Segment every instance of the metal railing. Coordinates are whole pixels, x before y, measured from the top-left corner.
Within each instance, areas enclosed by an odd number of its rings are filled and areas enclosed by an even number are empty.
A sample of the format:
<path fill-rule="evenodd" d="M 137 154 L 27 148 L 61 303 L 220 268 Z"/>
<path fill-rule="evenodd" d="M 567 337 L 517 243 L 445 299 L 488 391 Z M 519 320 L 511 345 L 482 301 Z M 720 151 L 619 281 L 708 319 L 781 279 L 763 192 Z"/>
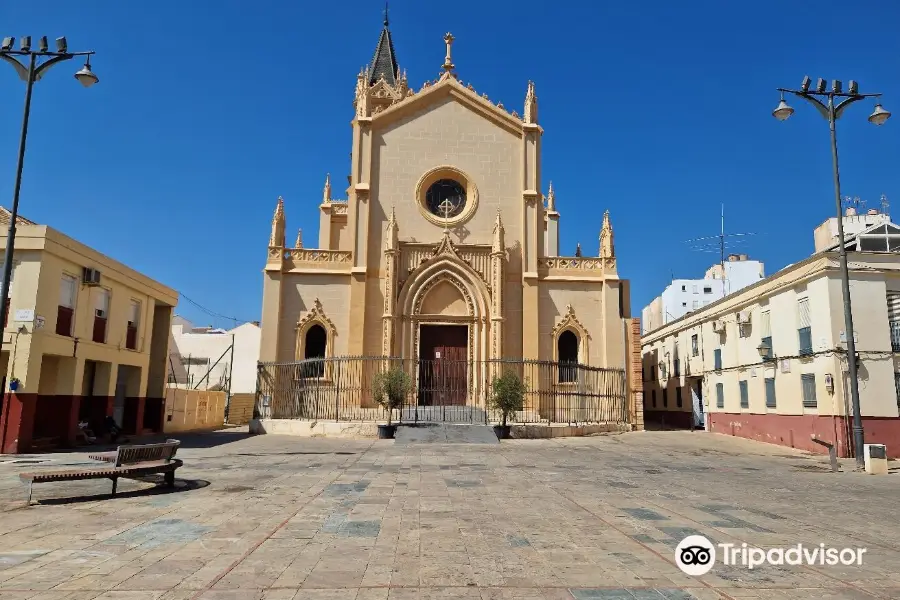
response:
<path fill-rule="evenodd" d="M 900 322 L 894 321 L 890 321 L 889 323 L 891 342 L 893 352 L 900 352 Z"/>
<path fill-rule="evenodd" d="M 353 421 L 385 421 L 388 413 L 373 400 L 373 384 L 376 373 L 395 368 L 401 368 L 410 378 L 410 389 L 402 408 L 394 411 L 392 417 L 395 422 L 427 422 L 482 423 L 499 422 L 500 413 L 490 406 L 491 382 L 506 370 L 515 372 L 526 384 L 524 407 L 509 419 L 515 423 L 628 423 L 625 370 L 597 368 L 579 364 L 517 359 L 482 360 L 478 361 L 442 359 L 429 360 L 376 356 L 369 357 L 349 356 L 282 363 L 259 363 L 255 415 L 260 418 Z"/>

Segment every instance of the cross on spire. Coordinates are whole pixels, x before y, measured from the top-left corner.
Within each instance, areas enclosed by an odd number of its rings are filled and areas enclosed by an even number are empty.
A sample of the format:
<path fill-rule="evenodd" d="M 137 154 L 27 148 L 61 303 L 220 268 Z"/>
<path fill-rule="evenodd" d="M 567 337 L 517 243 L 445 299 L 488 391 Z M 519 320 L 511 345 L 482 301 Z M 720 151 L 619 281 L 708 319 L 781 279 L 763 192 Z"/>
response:
<path fill-rule="evenodd" d="M 448 226 L 449 217 L 451 212 L 456 209 L 456 205 L 449 198 L 445 198 L 437 207 L 442 214 L 445 221 L 445 233 L 449 231 Z"/>

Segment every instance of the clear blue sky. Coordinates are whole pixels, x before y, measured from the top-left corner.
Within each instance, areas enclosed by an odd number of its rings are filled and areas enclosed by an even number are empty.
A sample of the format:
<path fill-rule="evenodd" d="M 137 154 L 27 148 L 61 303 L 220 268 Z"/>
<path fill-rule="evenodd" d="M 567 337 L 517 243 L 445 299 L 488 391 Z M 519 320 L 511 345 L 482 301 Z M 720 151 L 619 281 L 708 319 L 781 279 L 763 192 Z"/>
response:
<path fill-rule="evenodd" d="M 811 107 L 794 102 L 795 116 L 784 124 L 771 118 L 779 87 L 797 87 L 804 75 L 858 81 L 862 92 L 885 92 L 884 105 L 897 116 L 880 129 L 866 123 L 873 103 L 861 101 L 838 122 L 844 192 L 866 198 L 873 207 L 883 192 L 900 207 L 900 39 L 896 34 L 900 5 L 894 2 L 852 3 L 769 1 L 738 3 L 716 1 L 562 2 L 458 0 L 451 3 L 392 0 L 390 16 L 397 57 L 415 86 L 437 75 L 444 56 L 443 33 L 455 34 L 454 58 L 460 78 L 520 113 L 528 79 L 535 80 L 544 134 L 543 178 L 554 183 L 561 215 L 562 254 L 573 254 L 576 242 L 595 253 L 603 209 L 611 210 L 621 275 L 632 280 L 633 314 L 663 289 L 671 277 L 698 277 L 717 256 L 692 251 L 685 240 L 719 232 L 719 203 L 726 203 L 726 230 L 759 234 L 740 249 L 764 261 L 770 273 L 812 252 L 812 228 L 834 212 L 827 124 Z M 272 212 L 278 195 L 285 197 L 289 232 L 303 227 L 307 247 L 317 240 L 317 210 L 325 172 L 332 172 L 340 196 L 349 166 L 351 105 L 356 73 L 372 56 L 381 26 L 383 4 L 377 1 L 303 2 L 264 0 L 163 0 L 139 2 L 49 0 L 38 4 L 3 2 L 0 6 L 0 35 L 67 36 L 71 50 L 96 49 L 94 68 L 102 83 L 86 91 L 71 77 L 80 64 L 58 65 L 36 85 L 20 210 L 28 218 L 50 225 L 163 282 L 215 312 L 247 320 L 259 319 L 263 267 Z M 8 206 L 12 192 L 24 86 L 8 66 L 0 64 L 0 203 Z M 182 301 L 177 311 L 198 322 L 229 326 Z"/>

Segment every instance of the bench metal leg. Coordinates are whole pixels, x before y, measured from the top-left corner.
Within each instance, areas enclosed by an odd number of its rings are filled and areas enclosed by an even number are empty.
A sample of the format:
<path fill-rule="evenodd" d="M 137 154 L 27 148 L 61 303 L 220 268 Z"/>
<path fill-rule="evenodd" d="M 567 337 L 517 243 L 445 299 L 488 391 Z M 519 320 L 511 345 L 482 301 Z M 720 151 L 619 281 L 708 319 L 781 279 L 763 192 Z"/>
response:
<path fill-rule="evenodd" d="M 174 470 L 165 473 L 164 478 L 165 484 L 169 487 L 175 487 L 175 475 Z"/>
<path fill-rule="evenodd" d="M 117 482 L 118 478 L 113 476 L 112 481 L 112 490 L 111 494 L 113 497 L 116 493 L 117 487 Z"/>

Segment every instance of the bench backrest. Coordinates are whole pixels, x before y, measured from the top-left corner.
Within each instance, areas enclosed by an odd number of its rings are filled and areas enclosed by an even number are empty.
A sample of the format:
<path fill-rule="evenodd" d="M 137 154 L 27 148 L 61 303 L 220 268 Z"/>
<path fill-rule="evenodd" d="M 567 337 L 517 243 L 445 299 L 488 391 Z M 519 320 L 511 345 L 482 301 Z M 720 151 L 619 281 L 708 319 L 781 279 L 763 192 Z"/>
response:
<path fill-rule="evenodd" d="M 174 458 L 181 441 L 169 439 L 164 443 L 140 445 L 127 445 L 119 446 L 117 450 L 116 466 L 121 466 L 138 463 L 163 461 L 168 462 Z"/>

